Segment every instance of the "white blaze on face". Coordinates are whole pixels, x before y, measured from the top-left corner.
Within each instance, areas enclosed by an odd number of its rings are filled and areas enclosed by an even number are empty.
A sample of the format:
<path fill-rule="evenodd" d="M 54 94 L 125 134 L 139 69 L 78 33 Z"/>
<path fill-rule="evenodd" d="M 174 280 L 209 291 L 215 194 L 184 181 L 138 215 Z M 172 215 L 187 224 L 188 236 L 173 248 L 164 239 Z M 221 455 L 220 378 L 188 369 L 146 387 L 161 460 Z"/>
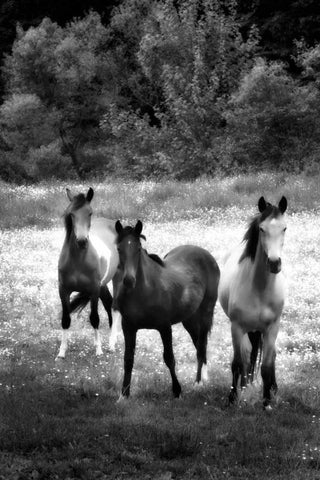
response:
<path fill-rule="evenodd" d="M 286 228 L 285 222 L 282 216 L 278 216 L 278 217 L 270 219 L 268 218 L 260 224 L 260 240 L 263 248 L 267 256 L 270 261 L 276 261 L 280 259 L 283 245 L 284 241 L 284 236 Z"/>
<path fill-rule="evenodd" d="M 75 236 L 77 240 L 87 240 L 89 236 L 89 232 L 91 224 L 91 218 L 92 210 L 89 204 L 88 206 L 83 207 L 73 213 L 73 227 Z"/>

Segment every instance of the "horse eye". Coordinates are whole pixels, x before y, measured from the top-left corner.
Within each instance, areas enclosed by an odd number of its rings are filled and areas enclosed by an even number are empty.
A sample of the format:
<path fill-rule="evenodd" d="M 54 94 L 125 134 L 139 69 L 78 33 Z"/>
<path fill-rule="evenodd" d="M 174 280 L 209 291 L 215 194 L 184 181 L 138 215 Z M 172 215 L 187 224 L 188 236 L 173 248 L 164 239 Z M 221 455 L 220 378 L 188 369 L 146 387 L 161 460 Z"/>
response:
<path fill-rule="evenodd" d="M 263 228 L 261 227 L 259 228 L 260 232 L 264 232 L 263 233 L 265 232 Z"/>
<path fill-rule="evenodd" d="M 286 232 L 287 228 L 286 226 L 283 230 L 283 232 Z"/>

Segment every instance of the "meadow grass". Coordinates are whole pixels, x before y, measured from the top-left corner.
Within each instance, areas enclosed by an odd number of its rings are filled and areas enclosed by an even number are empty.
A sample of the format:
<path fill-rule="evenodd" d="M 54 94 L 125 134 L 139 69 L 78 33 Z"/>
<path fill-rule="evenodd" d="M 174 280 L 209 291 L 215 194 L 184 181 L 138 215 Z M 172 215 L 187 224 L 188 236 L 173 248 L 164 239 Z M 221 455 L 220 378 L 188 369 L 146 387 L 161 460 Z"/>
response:
<path fill-rule="evenodd" d="M 262 411 L 260 374 L 254 385 L 243 392 L 238 406 L 227 407 L 227 396 L 231 381 L 230 364 L 232 353 L 229 323 L 218 304 L 208 347 L 209 382 L 199 390 L 193 389 L 196 367 L 196 355 L 190 337 L 180 324 L 173 327 L 173 337 L 178 376 L 183 388 L 182 400 L 172 400 L 169 374 L 162 360 L 162 349 L 159 333 L 139 330 L 132 384 L 132 398 L 127 402 L 117 403 L 122 378 L 123 342 L 121 338 L 115 354 L 107 350 L 109 330 L 105 312 L 100 308 L 104 356 L 98 359 L 94 355 L 93 332 L 89 324 L 87 310 L 72 319 L 70 344 L 65 361 L 55 362 L 60 336 L 60 307 L 57 288 L 57 260 L 63 239 L 61 215 L 67 204 L 63 185 L 43 184 L 31 187 L 14 187 L 3 184 L 1 191 L 2 230 L 0 234 L 1 282 L 0 323 L 0 480 L 39 479 L 154 479 L 159 480 L 182 479 L 320 479 L 320 359 L 319 294 L 320 258 L 318 239 L 320 229 L 319 194 L 316 180 L 297 176 L 287 179 L 261 175 L 218 180 L 203 180 L 191 183 L 93 183 L 96 194 L 93 203 L 94 212 L 127 221 L 144 220 L 148 250 L 163 255 L 178 244 L 191 243 L 205 247 L 221 262 L 227 250 L 241 241 L 248 219 L 256 210 L 257 199 L 262 194 L 273 201 L 286 194 L 289 200 L 288 221 L 283 263 L 288 282 L 288 298 L 277 343 L 278 354 L 276 364 L 279 389 L 272 416 Z M 89 185 L 71 184 L 73 191 L 85 191 Z"/>
<path fill-rule="evenodd" d="M 319 210 L 319 194 L 320 176 L 308 177 L 301 175 L 289 175 L 270 173 L 242 175 L 227 178 L 199 179 L 193 182 L 184 182 L 170 181 L 159 183 L 153 181 L 135 182 L 123 182 L 118 179 L 107 179 L 102 182 L 91 181 L 86 184 L 58 182 L 46 182 L 33 186 L 12 186 L 0 181 L 0 228 L 47 227 L 59 226 L 61 216 L 67 204 L 65 188 L 70 187 L 77 191 L 85 191 L 91 183 L 96 193 L 94 204 L 96 214 L 113 219 L 128 219 L 133 220 L 140 218 L 145 221 L 156 222 L 186 220 L 202 218 L 203 222 L 210 223 L 216 216 L 221 217 L 226 209 L 233 208 L 235 215 L 240 215 L 242 220 L 246 220 L 248 214 L 252 212 L 257 200 L 257 196 L 265 195 L 268 199 L 276 200 L 280 193 L 288 197 L 292 213 Z"/>

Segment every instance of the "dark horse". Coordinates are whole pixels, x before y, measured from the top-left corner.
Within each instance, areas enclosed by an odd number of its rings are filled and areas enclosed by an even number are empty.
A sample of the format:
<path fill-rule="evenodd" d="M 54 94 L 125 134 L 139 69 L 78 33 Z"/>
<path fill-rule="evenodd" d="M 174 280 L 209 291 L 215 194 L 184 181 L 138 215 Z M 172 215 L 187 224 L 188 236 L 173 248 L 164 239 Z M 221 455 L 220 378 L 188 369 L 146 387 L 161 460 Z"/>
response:
<path fill-rule="evenodd" d="M 172 389 L 175 397 L 180 397 L 181 389 L 175 371 L 175 362 L 172 345 L 172 325 L 181 321 L 189 333 L 196 348 L 198 364 L 196 378 L 198 384 L 201 380 L 202 367 L 207 364 L 206 351 L 208 334 L 211 328 L 213 319 L 213 313 L 217 298 L 217 292 L 220 274 L 218 265 L 209 252 L 197 246 L 187 245 L 178 247 L 170 251 L 163 261 L 156 255 L 149 255 L 141 246 L 142 223 L 138 221 L 135 227 L 128 226 L 124 228 L 118 220 L 115 226 L 118 235 L 117 242 L 120 263 L 114 279 L 115 288 L 114 293 L 115 308 L 120 310 L 122 317 L 122 325 L 125 341 L 124 368 L 124 376 L 122 388 L 122 396 L 128 397 L 130 393 L 130 385 L 133 366 L 137 330 L 145 328 L 158 330 L 161 336 L 164 348 L 163 357 L 172 377 Z"/>
<path fill-rule="evenodd" d="M 62 305 L 62 339 L 58 358 L 64 358 L 67 348 L 67 336 L 71 321 L 70 312 L 84 307 L 90 300 L 91 304 L 90 321 L 95 331 L 96 355 L 102 355 L 101 343 L 98 329 L 99 325 L 98 302 L 100 298 L 108 314 L 110 327 L 112 323 L 112 315 L 111 311 L 112 299 L 107 284 L 113 277 L 118 264 L 118 255 L 115 242 L 116 234 L 114 227 L 114 221 L 103 218 L 97 218 L 91 221 L 92 211 L 91 203 L 94 193 L 91 187 L 86 194 L 72 195 L 68 188 L 67 195 L 70 203 L 64 214 L 64 220 L 66 233 L 58 264 L 59 284 L 59 293 Z M 80 293 L 70 302 L 70 296 L 73 291 Z"/>

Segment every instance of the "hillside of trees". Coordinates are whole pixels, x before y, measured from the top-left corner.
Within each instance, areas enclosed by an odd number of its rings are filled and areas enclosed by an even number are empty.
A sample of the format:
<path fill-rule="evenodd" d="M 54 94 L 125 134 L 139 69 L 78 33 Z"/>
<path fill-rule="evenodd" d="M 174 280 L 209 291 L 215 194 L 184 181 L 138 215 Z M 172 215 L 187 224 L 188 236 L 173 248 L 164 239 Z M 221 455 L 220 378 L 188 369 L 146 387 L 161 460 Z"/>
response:
<path fill-rule="evenodd" d="M 320 90 L 320 4 L 310 0 L 214 0 L 150 0 L 78 1 L 5 0 L 0 7 L 0 49 L 2 56 L 0 91 L 0 177 L 7 181 L 37 181 L 43 179 L 114 175 L 140 179 L 144 177 L 190 179 L 203 175 L 226 174 L 241 171 L 267 170 L 301 171 L 311 174 L 319 171 L 320 124 L 319 120 Z"/>

